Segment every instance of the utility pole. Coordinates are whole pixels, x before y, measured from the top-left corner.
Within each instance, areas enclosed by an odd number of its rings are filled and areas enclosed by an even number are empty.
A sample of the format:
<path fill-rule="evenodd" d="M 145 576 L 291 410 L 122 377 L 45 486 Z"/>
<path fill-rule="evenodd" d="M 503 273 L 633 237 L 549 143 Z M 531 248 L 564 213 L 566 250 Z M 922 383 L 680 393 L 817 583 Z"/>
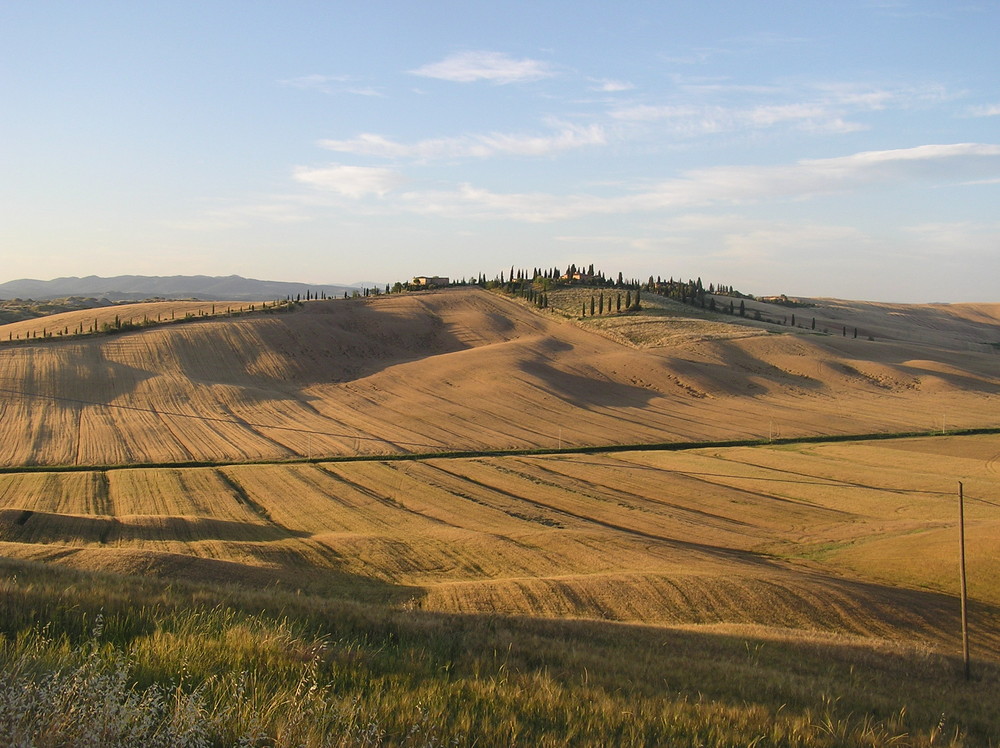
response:
<path fill-rule="evenodd" d="M 960 535 L 960 572 L 961 618 L 963 649 L 964 675 L 966 680 L 970 680 L 970 668 L 967 607 L 967 595 L 965 549 L 964 499 L 963 482 L 959 482 L 959 513 Z"/>

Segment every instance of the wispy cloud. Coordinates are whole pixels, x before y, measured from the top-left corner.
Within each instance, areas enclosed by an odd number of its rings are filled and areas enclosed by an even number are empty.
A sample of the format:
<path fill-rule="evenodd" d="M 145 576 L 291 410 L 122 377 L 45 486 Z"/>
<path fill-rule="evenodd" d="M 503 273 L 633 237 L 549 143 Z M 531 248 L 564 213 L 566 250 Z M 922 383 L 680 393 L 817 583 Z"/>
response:
<path fill-rule="evenodd" d="M 294 169 L 294 179 L 311 187 L 356 199 L 372 195 L 384 196 L 404 183 L 404 177 L 397 172 L 389 169 L 333 164 L 319 168 L 300 166 Z"/>
<path fill-rule="evenodd" d="M 476 134 L 445 138 L 427 139 L 408 144 L 392 140 L 377 134 L 365 133 L 349 140 L 323 140 L 318 144 L 323 148 L 337 152 L 393 159 L 413 159 L 421 161 L 464 157 L 485 158 L 502 155 L 543 156 L 562 151 L 589 146 L 606 144 L 607 138 L 604 129 L 598 125 L 587 126 L 563 125 L 557 132 L 546 135 L 530 135 L 503 133 Z"/>
<path fill-rule="evenodd" d="M 591 79 L 591 90 L 602 92 L 612 93 L 632 90 L 636 87 L 632 83 L 625 81 L 610 79 Z"/>
<path fill-rule="evenodd" d="M 821 105 L 811 103 L 764 105 L 747 108 L 735 108 L 719 106 L 659 106 L 641 105 L 614 110 L 610 115 L 616 119 L 635 122 L 667 122 L 674 133 L 689 136 L 693 136 L 753 129 L 761 129 L 789 123 L 803 130 L 829 132 L 849 132 L 864 129 L 863 125 L 845 120 L 840 116 Z"/>
<path fill-rule="evenodd" d="M 273 196 L 253 203 L 222 206 L 209 209 L 193 220 L 167 222 L 170 226 L 187 231 L 224 230 L 251 226 L 262 223 L 292 224 L 306 222 L 312 220 L 312 215 L 299 200 L 290 196 Z"/>
<path fill-rule="evenodd" d="M 214 227 L 263 221 L 288 222 L 309 220 L 319 211 L 344 207 L 343 198 L 351 199 L 350 210 L 382 214 L 403 213 L 469 220 L 511 220 L 529 223 L 548 223 L 587 217 L 644 213 L 673 215 L 664 234 L 709 231 L 724 233 L 727 225 L 731 227 L 725 246 L 736 253 L 781 243 L 820 244 L 850 239 L 849 228 L 788 225 L 779 230 L 773 221 L 755 226 L 746 217 L 730 218 L 713 213 L 691 214 L 692 210 L 745 206 L 768 201 L 804 200 L 823 195 L 904 184 L 969 184 L 972 178 L 1000 178 L 1000 144 L 959 143 L 865 152 L 835 158 L 804 160 L 778 166 L 724 166 L 691 170 L 676 176 L 629 189 L 618 184 L 618 193 L 592 194 L 585 193 L 557 194 L 538 191 L 501 193 L 466 183 L 451 189 L 432 190 L 413 188 L 410 180 L 394 169 L 331 164 L 319 167 L 296 166 L 293 179 L 312 190 L 249 205 L 213 210 L 204 214 L 204 222 Z M 941 239 L 949 232 L 996 248 L 997 234 L 994 223 L 984 228 L 954 224 L 913 227 L 912 234 Z M 364 199 L 378 197 L 377 204 Z M 377 140 L 372 147 L 383 147 Z"/>
<path fill-rule="evenodd" d="M 483 80 L 499 84 L 506 84 L 533 81 L 554 76 L 555 72 L 546 62 L 532 59 L 514 59 L 503 53 L 487 51 L 467 51 L 451 55 L 440 61 L 428 64 L 408 72 L 414 75 L 456 82 L 473 82 Z"/>
<path fill-rule="evenodd" d="M 867 125 L 851 119 L 857 115 L 889 108 L 906 109 L 933 104 L 953 97 L 943 87 L 936 85 L 893 89 L 846 83 L 822 83 L 805 86 L 741 86 L 723 82 L 688 82 L 677 80 L 679 94 L 669 103 L 642 103 L 620 106 L 609 111 L 612 118 L 627 122 L 664 124 L 677 136 L 694 137 L 719 133 L 759 130 L 784 126 L 803 131 L 829 133 L 845 133 L 867 129 Z M 732 103 L 738 97 L 757 101 Z M 724 97 L 726 103 L 714 103 L 720 97 Z"/>
<path fill-rule="evenodd" d="M 372 87 L 357 85 L 357 81 L 352 76 L 312 74 L 278 81 L 281 85 L 304 90 L 311 90 L 329 94 L 345 93 L 366 96 L 380 97 L 384 94 Z"/>
<path fill-rule="evenodd" d="M 991 105 L 987 105 L 972 107 L 968 110 L 968 116 L 973 117 L 989 117 L 1000 116 L 1000 104 L 993 104 Z"/>
<path fill-rule="evenodd" d="M 530 222 L 548 222 L 594 215 L 657 211 L 716 205 L 741 205 L 770 200 L 806 199 L 820 195 L 860 189 L 874 185 L 920 181 L 952 181 L 1000 173 L 1000 145 L 966 143 L 962 144 L 929 145 L 906 149 L 864 152 L 842 157 L 808 160 L 777 166 L 729 166 L 694 170 L 627 194 L 608 197 L 582 194 L 558 195 L 543 193 L 498 193 L 466 184 L 453 191 L 407 192 L 401 195 L 402 205 L 415 213 L 484 218 L 505 218 Z"/>

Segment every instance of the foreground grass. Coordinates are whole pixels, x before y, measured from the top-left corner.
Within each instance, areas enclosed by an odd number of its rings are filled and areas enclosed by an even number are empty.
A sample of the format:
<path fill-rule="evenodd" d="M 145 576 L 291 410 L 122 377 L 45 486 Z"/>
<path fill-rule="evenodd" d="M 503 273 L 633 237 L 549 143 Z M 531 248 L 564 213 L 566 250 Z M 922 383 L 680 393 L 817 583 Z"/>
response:
<path fill-rule="evenodd" d="M 961 682 L 957 664 L 925 650 L 842 639 L 781 636 L 759 630 L 679 630 L 589 622 L 430 614 L 264 590 L 162 584 L 153 580 L 84 574 L 28 563 L 0 561 L 0 663 L 6 676 L 0 688 L 0 738 L 7 743 L 26 745 L 479 745 L 671 745 L 682 746 L 993 745 L 1000 725 L 992 698 L 1000 685 L 1000 668 L 978 663 L 974 682 Z"/>

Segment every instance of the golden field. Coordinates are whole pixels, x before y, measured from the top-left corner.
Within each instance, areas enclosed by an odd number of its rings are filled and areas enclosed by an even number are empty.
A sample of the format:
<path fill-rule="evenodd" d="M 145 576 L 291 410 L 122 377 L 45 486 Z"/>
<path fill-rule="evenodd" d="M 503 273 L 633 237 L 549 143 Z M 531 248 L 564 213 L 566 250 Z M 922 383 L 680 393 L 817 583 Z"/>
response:
<path fill-rule="evenodd" d="M 956 648 L 957 475 L 966 483 L 970 593 L 977 605 L 977 656 L 1000 660 L 1000 502 L 994 502 L 1000 436 L 967 436 L 844 444 L 581 455 L 230 466 L 215 468 L 124 468 L 91 472 L 8 473 L 0 476 L 0 553 L 9 557 L 52 562 L 78 569 L 157 575 L 190 580 L 237 581 L 380 601 L 406 608 L 452 612 L 583 618 L 668 625 L 742 625 L 916 642 L 938 649 Z"/>
<path fill-rule="evenodd" d="M 874 341 L 715 315 L 701 315 L 679 304 L 643 297 L 646 313 L 580 321 L 554 312 L 541 314 L 516 301 L 474 288 L 433 293 L 313 302 L 294 312 L 208 320 L 114 335 L 0 347 L 0 465 L 94 465 L 201 460 L 234 461 L 296 457 L 761 438 L 995 426 L 1000 405 L 996 346 L 1000 306 L 909 307 L 840 302 L 798 312 L 818 316 L 822 328 L 841 318 L 874 334 Z"/>
<path fill-rule="evenodd" d="M 671 733 L 657 705 L 664 699 L 680 714 L 696 693 L 712 707 L 699 717 L 676 717 L 689 744 L 748 744 L 763 724 L 779 725 L 754 745 L 990 745 L 1000 722 L 988 696 L 1000 683 L 1000 435 L 990 433 L 665 450 L 450 457 L 433 453 L 965 429 L 1000 426 L 1000 305 L 907 306 L 821 300 L 794 310 L 751 302 L 746 306 L 785 325 L 713 315 L 644 294 L 642 313 L 581 319 L 571 313 L 585 296 L 571 290 L 547 312 L 480 289 L 309 303 L 291 312 L 205 320 L 111 335 L 0 346 L 0 557 L 28 582 L 7 582 L 8 595 L 63 621 L 63 608 L 114 610 L 125 604 L 106 590 L 115 578 L 154 611 L 187 588 L 198 604 L 265 590 L 275 615 L 304 606 L 311 631 L 337 630 L 336 616 L 357 617 L 350 652 L 329 647 L 320 666 L 367 671 L 387 647 L 408 662 L 429 662 L 430 682 L 507 688 L 496 649 L 515 628 L 516 689 L 490 692 L 513 711 L 540 709 L 563 727 L 499 712 L 485 735 L 442 706 L 447 735 L 486 745 L 523 743 L 599 745 L 612 729 L 623 744 L 661 744 Z M 964 483 L 975 685 L 954 685 L 959 644 L 957 482 Z M 689 672 L 658 681 L 608 659 L 663 637 L 689 643 L 672 666 Z M 587 694 L 591 676 L 606 714 L 572 739 L 573 691 Z M 83 575 L 70 589 L 103 589 L 100 606 L 50 592 L 42 568 Z M 151 613 L 127 646 L 142 664 L 168 626 Z M 396 684 L 415 703 L 472 703 L 444 686 L 433 696 Z M 616 717 L 624 707 L 609 694 L 630 694 L 642 719 L 630 728 Z M 408 635 L 427 642 L 430 654 L 392 649 Z M 380 743 L 351 739 L 337 744 L 408 744 L 404 725 Z M 291 633 L 288 656 L 314 645 Z M 403 707 L 371 704 L 384 720 Z M 124 630 L 146 607 L 114 619 Z M 532 655 L 529 640 L 559 653 Z M 777 659 L 760 673 L 761 649 Z M 937 728 L 934 704 L 946 700 Z M 590 675 L 599 660 L 608 672 Z"/>

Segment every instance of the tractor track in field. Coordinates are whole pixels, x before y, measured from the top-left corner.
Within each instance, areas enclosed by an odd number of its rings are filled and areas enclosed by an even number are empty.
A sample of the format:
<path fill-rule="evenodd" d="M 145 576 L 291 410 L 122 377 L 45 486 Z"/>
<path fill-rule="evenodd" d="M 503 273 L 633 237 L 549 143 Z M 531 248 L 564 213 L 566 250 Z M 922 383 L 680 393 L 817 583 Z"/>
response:
<path fill-rule="evenodd" d="M 987 460 L 986 465 L 986 471 L 996 474 L 1000 474 L 1000 453 L 998 453 L 993 456 Z"/>

